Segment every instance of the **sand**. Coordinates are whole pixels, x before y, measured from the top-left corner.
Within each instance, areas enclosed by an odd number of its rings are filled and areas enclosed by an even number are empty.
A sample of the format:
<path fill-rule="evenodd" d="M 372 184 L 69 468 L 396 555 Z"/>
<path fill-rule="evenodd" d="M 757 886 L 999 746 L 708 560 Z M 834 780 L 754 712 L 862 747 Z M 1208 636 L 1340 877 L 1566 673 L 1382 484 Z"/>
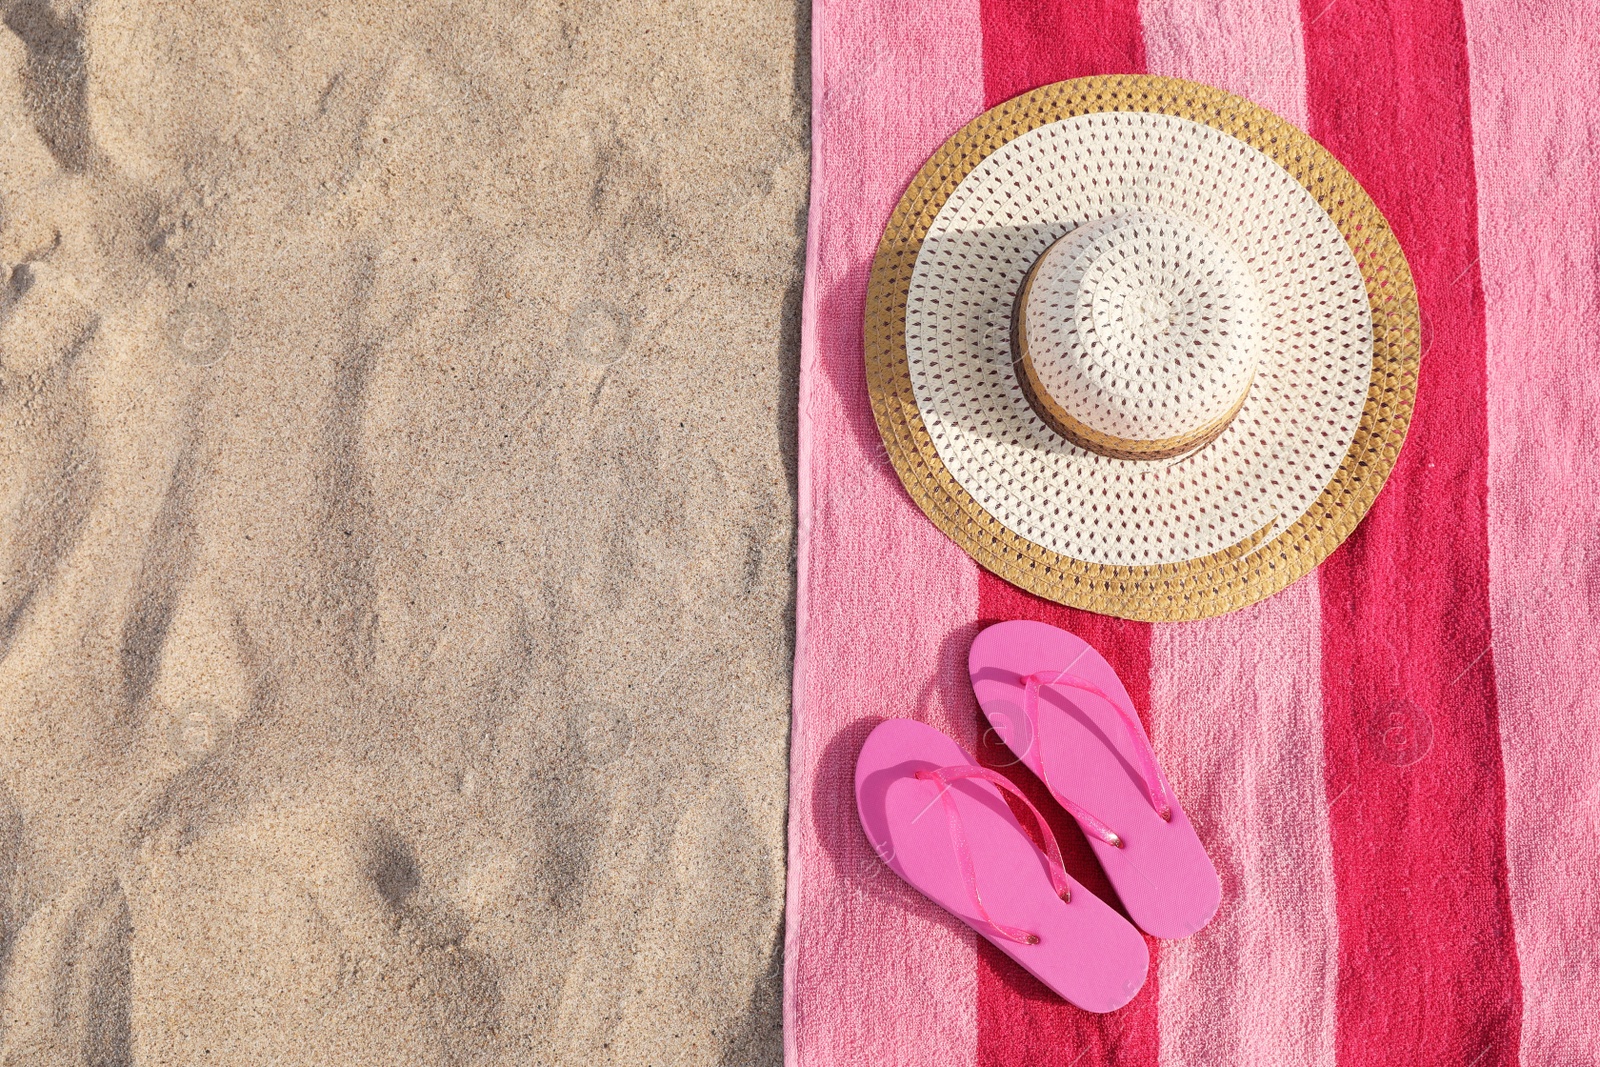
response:
<path fill-rule="evenodd" d="M 5 282 L 0 328 L 0 1064 L 777 1064 L 793 578 L 794 388 L 807 164 L 806 15 L 788 3 L 185 4 L 12 0 L 0 31 L 0 250 Z"/>

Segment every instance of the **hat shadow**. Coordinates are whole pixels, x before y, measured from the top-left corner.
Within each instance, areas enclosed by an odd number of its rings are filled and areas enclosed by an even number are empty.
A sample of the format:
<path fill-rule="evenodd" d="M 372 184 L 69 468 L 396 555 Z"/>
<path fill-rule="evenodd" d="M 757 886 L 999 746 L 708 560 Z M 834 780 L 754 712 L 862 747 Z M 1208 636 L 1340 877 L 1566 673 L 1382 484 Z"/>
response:
<path fill-rule="evenodd" d="M 863 364 L 868 358 L 866 351 L 867 318 L 871 313 L 871 276 L 874 263 L 914 262 L 921 244 L 906 237 L 885 237 L 874 259 L 854 263 L 822 296 L 817 318 L 819 331 L 833 340 L 819 344 L 819 366 L 834 393 L 856 445 L 875 467 L 892 472 L 894 457 L 885 444 L 875 419 Z M 1010 340 L 1011 312 L 1017 293 L 1033 261 L 1054 241 L 1074 227 L 1070 223 L 1058 227 L 1016 227 L 973 231 L 989 235 L 1004 234 L 1007 241 L 1030 251 L 1020 254 L 1009 270 L 1004 291 L 995 303 L 986 326 L 979 327 L 979 343 L 986 346 L 992 358 L 1008 366 L 1020 392 L 1024 385 L 1016 378 Z M 848 333 L 824 330 L 822 323 L 849 322 Z M 1068 443 L 1040 420 L 1040 428 L 1052 438 Z M 905 359 L 902 334 L 901 359 Z"/>

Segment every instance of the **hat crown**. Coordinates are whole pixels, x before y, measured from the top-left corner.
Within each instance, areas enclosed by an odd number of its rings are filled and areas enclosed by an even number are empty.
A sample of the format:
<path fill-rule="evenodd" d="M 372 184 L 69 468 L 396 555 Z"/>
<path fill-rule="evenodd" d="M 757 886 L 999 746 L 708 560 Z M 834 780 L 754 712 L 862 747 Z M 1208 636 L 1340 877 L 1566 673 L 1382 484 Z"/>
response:
<path fill-rule="evenodd" d="M 1018 298 L 1013 340 L 1025 392 L 1044 421 L 1080 446 L 1120 458 L 1162 458 L 1193 449 L 1216 437 L 1240 409 L 1255 373 L 1262 332 L 1262 297 L 1250 270 L 1237 254 L 1195 220 L 1131 209 L 1080 225 L 1050 245 L 1033 266 Z"/>

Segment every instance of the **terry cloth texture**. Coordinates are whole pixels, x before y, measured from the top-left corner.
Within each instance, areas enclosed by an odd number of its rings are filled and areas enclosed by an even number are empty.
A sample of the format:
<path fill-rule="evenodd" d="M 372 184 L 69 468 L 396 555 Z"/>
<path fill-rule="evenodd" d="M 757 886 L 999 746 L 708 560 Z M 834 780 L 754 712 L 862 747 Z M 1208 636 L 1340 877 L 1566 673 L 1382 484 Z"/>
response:
<path fill-rule="evenodd" d="M 1592 515 L 1600 496 L 1600 386 L 1592 367 L 1600 342 L 1600 178 L 1593 151 L 1600 138 L 1600 6 L 1479 0 L 1204 0 L 953 0 L 941 3 L 820 1 L 813 10 L 813 179 L 800 386 L 800 551 L 786 942 L 786 1052 L 789 1065 L 958 1064 L 1564 1065 L 1600 1062 L 1600 540 Z M 861 315 L 875 242 L 907 181 L 951 132 L 986 108 L 1055 79 L 1145 71 L 1211 83 L 1265 105 L 1321 140 L 1362 182 L 1396 230 L 1416 278 L 1424 319 L 1424 360 L 1411 435 L 1387 487 L 1358 531 L 1315 574 L 1248 610 L 1198 623 L 1140 625 L 1043 603 L 981 570 L 918 513 L 888 465 L 866 404 Z M 996 738 L 982 736 L 964 668 L 974 631 L 1009 617 L 1047 620 L 1089 638 L 1120 671 L 1224 881 L 1223 905 L 1213 924 L 1186 942 L 1152 942 L 1152 977 L 1129 1007 L 1098 1018 L 1061 1003 L 982 939 L 907 888 L 874 857 L 858 826 L 851 789 L 852 762 L 866 732 L 884 716 L 914 716 L 943 728 L 989 763 L 1009 763 Z M 1069 818 L 1054 824 L 1086 885 L 1106 889 Z"/>

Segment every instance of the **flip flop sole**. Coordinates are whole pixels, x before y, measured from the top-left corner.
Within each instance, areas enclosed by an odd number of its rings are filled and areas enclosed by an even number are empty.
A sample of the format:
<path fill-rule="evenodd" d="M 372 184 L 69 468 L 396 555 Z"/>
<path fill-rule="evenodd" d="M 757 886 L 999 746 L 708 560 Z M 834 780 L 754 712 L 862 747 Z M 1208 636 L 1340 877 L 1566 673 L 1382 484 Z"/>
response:
<path fill-rule="evenodd" d="M 1111 664 L 1081 638 L 1048 624 L 1026 621 L 994 623 L 975 638 L 968 659 L 975 695 L 989 722 L 1022 764 L 1057 790 L 1108 825 L 1124 840 L 1120 849 L 1086 835 L 1128 914 L 1141 929 L 1159 938 L 1185 938 L 1207 925 L 1220 903 L 1220 880 L 1181 804 L 1173 797 L 1171 822 L 1163 821 L 1152 805 L 1142 776 L 1137 750 L 1122 716 L 1098 697 L 1071 688 L 1043 687 L 1037 705 L 1043 743 L 1034 736 L 1025 714 L 1022 678 L 1033 673 L 1064 671 L 1098 687 L 1130 713 L 1134 706 Z"/>
<path fill-rule="evenodd" d="M 964 780 L 948 784 L 958 809 L 984 904 L 994 921 L 1035 933 L 1040 941 L 1032 946 L 1012 941 L 999 934 L 977 913 L 959 863 L 939 784 L 915 778 L 916 771 L 973 764 L 974 760 L 943 732 L 913 720 L 891 719 L 874 728 L 858 756 L 855 779 L 858 808 L 865 835 L 884 862 L 906 882 L 978 932 L 1064 999 L 1085 1010 L 1102 1014 L 1125 1005 L 1142 987 L 1149 967 L 1148 949 L 1138 931 L 1111 907 L 1069 878 L 1070 901 L 1062 901 L 1051 885 L 1047 859 L 1015 817 L 999 789 L 984 781 Z"/>

